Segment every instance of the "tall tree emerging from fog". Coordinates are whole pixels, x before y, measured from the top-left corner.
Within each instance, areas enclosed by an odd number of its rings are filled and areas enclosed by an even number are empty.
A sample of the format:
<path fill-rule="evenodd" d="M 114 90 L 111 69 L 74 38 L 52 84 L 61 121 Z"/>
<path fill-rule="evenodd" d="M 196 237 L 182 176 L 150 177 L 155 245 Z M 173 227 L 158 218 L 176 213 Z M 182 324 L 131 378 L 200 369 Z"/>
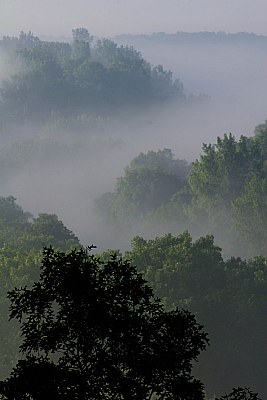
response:
<path fill-rule="evenodd" d="M 15 289 L 9 293 L 11 304 L 11 317 L 20 320 L 23 339 L 21 350 L 25 358 L 19 362 L 8 380 L 1 383 L 1 393 L 7 399 L 42 399 L 46 398 L 61 399 L 151 399 L 154 393 L 160 399 L 204 399 L 203 385 L 191 375 L 192 362 L 207 345 L 207 336 L 189 312 L 177 310 L 166 312 L 159 300 L 154 298 L 152 290 L 135 268 L 115 255 L 103 262 L 83 249 L 67 253 L 57 252 L 51 249 L 45 249 L 40 279 L 32 288 Z"/>
<path fill-rule="evenodd" d="M 93 41 L 93 36 L 91 35 L 90 34 L 86 28 L 77 28 L 72 30 L 73 38 L 72 49 L 72 53 L 73 57 L 81 62 L 81 61 L 85 61 L 86 59 L 90 58 L 91 52 L 90 46 L 92 41 Z"/>

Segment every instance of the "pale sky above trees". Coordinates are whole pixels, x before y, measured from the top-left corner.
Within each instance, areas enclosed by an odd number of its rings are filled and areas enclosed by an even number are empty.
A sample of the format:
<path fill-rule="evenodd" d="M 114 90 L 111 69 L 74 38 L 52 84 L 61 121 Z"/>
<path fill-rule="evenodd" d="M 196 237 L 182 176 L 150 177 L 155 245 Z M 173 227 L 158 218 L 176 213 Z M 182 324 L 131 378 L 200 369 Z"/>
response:
<path fill-rule="evenodd" d="M 111 36 L 122 33 L 148 33 L 164 31 L 170 33 L 174 33 L 180 30 L 185 31 L 218 31 L 235 32 L 244 31 L 267 35 L 266 17 L 267 13 L 267 0 L 44 0 L 0 0 L 0 35 L 17 35 L 21 30 L 26 31 L 32 30 L 35 35 L 60 35 L 71 36 L 71 29 L 75 27 L 84 26 L 93 34 L 99 36 Z"/>

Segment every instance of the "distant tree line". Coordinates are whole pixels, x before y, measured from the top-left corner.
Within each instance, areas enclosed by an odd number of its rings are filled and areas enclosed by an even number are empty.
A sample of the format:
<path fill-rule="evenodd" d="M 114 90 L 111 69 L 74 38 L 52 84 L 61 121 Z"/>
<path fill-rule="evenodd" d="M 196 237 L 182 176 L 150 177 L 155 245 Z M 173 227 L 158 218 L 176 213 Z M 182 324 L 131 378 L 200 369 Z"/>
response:
<path fill-rule="evenodd" d="M 267 43 L 267 35 L 259 35 L 252 32 L 244 32 L 230 33 L 222 31 L 216 32 L 202 31 L 204 32 L 187 32 L 179 31 L 175 33 L 155 32 L 150 35 L 140 34 L 132 35 L 134 34 L 123 34 L 119 35 L 115 38 L 120 42 L 143 42 L 152 43 L 155 41 L 159 43 L 165 43 L 181 45 L 187 44 L 188 45 L 193 44 L 197 45 L 206 44 L 211 44 L 213 43 L 217 45 L 223 44 L 224 45 L 229 45 L 239 43 L 262 45 L 264 47 Z"/>

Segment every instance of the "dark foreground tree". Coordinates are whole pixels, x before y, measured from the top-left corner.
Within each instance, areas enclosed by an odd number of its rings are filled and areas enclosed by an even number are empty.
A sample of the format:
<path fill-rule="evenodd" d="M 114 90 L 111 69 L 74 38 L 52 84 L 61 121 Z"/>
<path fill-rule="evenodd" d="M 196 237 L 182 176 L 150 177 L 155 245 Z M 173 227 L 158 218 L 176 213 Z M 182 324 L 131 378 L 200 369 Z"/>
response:
<path fill-rule="evenodd" d="M 192 363 L 205 348 L 207 343 L 207 337 L 190 312 L 178 310 L 166 312 L 159 300 L 154 298 L 152 290 L 135 268 L 115 255 L 104 263 L 84 249 L 73 251 L 69 253 L 55 252 L 52 248 L 44 250 L 44 254 L 40 279 L 32 288 L 15 289 L 8 294 L 11 304 L 11 318 L 17 318 L 21 324 L 23 342 L 20 349 L 24 357 L 13 371 L 10 378 L 1 383 L 0 392 L 5 399 L 77 399 L 81 400 L 126 399 L 151 399 L 154 395 L 158 399 L 181 399 L 199 400 L 204 398 L 203 385 L 191 375 Z"/>
<path fill-rule="evenodd" d="M 238 387 L 240 388 L 233 388 L 232 392 L 221 397 L 219 399 L 217 398 L 214 400 L 260 400 L 257 393 L 253 392 L 248 388 L 242 388 Z"/>

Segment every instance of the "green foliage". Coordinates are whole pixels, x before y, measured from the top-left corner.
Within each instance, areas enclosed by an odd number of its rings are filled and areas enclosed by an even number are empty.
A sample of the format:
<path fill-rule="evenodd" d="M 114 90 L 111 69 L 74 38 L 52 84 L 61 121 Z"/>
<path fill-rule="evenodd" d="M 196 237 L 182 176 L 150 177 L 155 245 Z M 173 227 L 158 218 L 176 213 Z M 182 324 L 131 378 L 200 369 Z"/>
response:
<path fill-rule="evenodd" d="M 20 206 L 16 204 L 14 197 L 10 196 L 6 198 L 0 196 L 0 224 L 1 228 L 0 239 L 0 247 L 8 247 L 25 252 L 31 249 L 42 250 L 43 246 L 52 245 L 63 250 L 79 245 L 78 238 L 59 221 L 57 215 L 41 214 L 36 218 L 32 219 L 32 215 L 28 212 L 24 212 Z"/>
<path fill-rule="evenodd" d="M 0 393 L 7 399 L 42 399 L 49 394 L 52 399 L 141 399 L 150 399 L 154 393 L 158 398 L 179 399 L 204 399 L 202 384 L 191 376 L 192 362 L 207 345 L 206 335 L 189 312 L 177 310 L 167 312 L 159 301 L 154 298 L 152 290 L 136 269 L 126 261 L 114 256 L 103 262 L 83 249 L 68 253 L 56 252 L 50 248 L 44 250 L 40 281 L 35 283 L 32 288 L 15 289 L 8 294 L 11 301 L 11 317 L 20 320 L 23 339 L 21 349 L 26 359 L 20 361 L 9 379 L 0 384 Z"/>
<path fill-rule="evenodd" d="M 211 232 L 222 246 L 226 255 L 243 255 L 248 258 L 259 254 L 266 255 L 266 234 L 267 210 L 266 206 L 267 150 L 266 144 L 267 132 L 266 122 L 255 128 L 255 135 L 251 137 L 242 136 L 238 140 L 231 134 L 218 138 L 216 144 L 203 145 L 203 153 L 200 158 L 190 165 L 184 160 L 175 159 L 170 149 L 141 153 L 131 161 L 130 165 L 126 168 L 124 176 L 118 179 L 114 192 L 102 194 L 96 201 L 95 211 L 115 230 L 128 229 L 130 221 L 134 236 L 138 231 L 145 235 L 149 232 L 155 232 L 160 235 L 167 232 L 180 233 L 187 229 L 193 234 L 197 236 Z"/>
<path fill-rule="evenodd" d="M 240 239 L 244 241 L 244 245 L 248 247 L 247 251 L 251 254 L 257 255 L 258 254 L 267 255 L 266 247 L 267 233 L 267 178 L 262 178 L 255 176 L 253 176 L 250 181 L 246 182 L 244 194 L 233 201 L 233 214 L 240 233 L 241 238 Z"/>
<path fill-rule="evenodd" d="M 246 388 L 234 388 L 230 394 L 227 394 L 219 398 L 220 399 L 216 398 L 215 400 L 260 400 L 257 393 L 252 392 L 250 389 Z"/>
<path fill-rule="evenodd" d="M 260 150 L 261 148 L 261 152 L 265 157 L 266 160 L 266 154 L 267 148 L 266 150 L 267 136 L 267 121 L 266 119 L 265 123 L 261 124 L 256 127 L 254 132 L 255 138 L 256 139 L 254 139 L 257 144 L 259 144 Z"/>
<path fill-rule="evenodd" d="M 212 292 L 223 285 L 224 279 L 223 269 L 221 267 L 222 260 L 221 249 L 213 244 L 213 237 L 209 236 L 201 238 L 194 243 L 188 232 L 175 237 L 170 234 L 151 240 L 144 240 L 143 238 L 137 237 L 132 240 L 132 251 L 126 255 L 131 258 L 134 264 L 139 265 L 141 271 L 157 293 L 164 301 L 168 308 L 172 308 L 176 305 L 182 307 L 193 308 L 195 313 L 198 313 L 198 309 L 203 303 L 208 302 Z M 194 297 L 190 296 L 194 291 Z"/>
<path fill-rule="evenodd" d="M 163 65 L 158 65 L 152 69 L 151 77 L 153 84 L 153 89 L 155 97 L 158 97 L 163 99 L 171 99 L 176 97 L 179 92 L 181 99 L 183 96 L 183 85 L 178 78 L 173 83 L 172 72 L 170 71 L 165 71 L 162 66 Z"/>
<path fill-rule="evenodd" d="M 31 286 L 35 280 L 39 277 L 42 253 L 43 246 L 47 246 L 52 245 L 61 250 L 66 250 L 75 247 L 79 247 L 79 242 L 76 236 L 64 226 L 62 222 L 58 220 L 57 215 L 41 214 L 36 218 L 32 218 L 31 214 L 23 211 L 21 207 L 15 203 L 15 198 L 10 196 L 6 198 L 0 196 L 0 307 L 0 339 L 2 344 L 0 355 L 0 378 L 6 377 L 10 370 L 15 364 L 18 358 L 18 344 L 20 340 L 17 323 L 8 324 L 8 313 L 9 303 L 6 298 L 7 292 L 15 286 L 22 287 L 26 285 Z"/>
<path fill-rule="evenodd" d="M 132 250 L 125 255 L 136 264 L 157 295 L 161 297 L 167 309 L 172 309 L 176 306 L 183 307 L 196 315 L 198 320 L 205 326 L 209 333 L 211 345 L 207 352 L 201 356 L 200 364 L 196 366 L 195 372 L 205 383 L 207 392 L 210 396 L 222 392 L 227 387 L 232 387 L 237 383 L 257 388 L 263 396 L 266 396 L 265 375 L 267 355 L 266 342 L 266 320 L 264 316 L 267 310 L 267 259 L 260 257 L 245 261 L 238 258 L 234 258 L 224 261 L 219 247 L 215 245 L 212 236 L 202 237 L 194 242 L 188 232 L 178 236 L 167 235 L 151 240 L 146 240 L 138 236 L 132 240 Z"/>
<path fill-rule="evenodd" d="M 163 204 L 167 203 L 173 195 L 186 185 L 186 177 L 190 168 L 186 162 L 187 161 L 174 159 L 173 155 L 169 149 L 164 149 L 157 152 L 149 151 L 147 154 L 141 153 L 131 161 L 130 166 L 125 169 L 125 176 L 118 179 L 116 189 L 114 193 L 106 193 L 96 200 L 96 208 L 98 213 L 103 215 L 112 221 L 116 221 L 123 223 L 130 221 L 134 219 L 139 220 L 145 217 Z"/>
<path fill-rule="evenodd" d="M 251 177 L 253 173 L 259 173 L 261 166 L 261 160 L 257 157 L 259 153 L 253 144 L 252 140 L 243 136 L 237 142 L 234 136 L 225 134 L 223 139 L 218 138 L 216 145 L 203 145 L 203 155 L 201 155 L 200 160 L 193 163 L 192 166 L 189 179 L 193 192 L 197 194 L 200 200 L 204 202 L 216 202 L 229 204 L 231 200 L 243 192 L 245 182 Z"/>
<path fill-rule="evenodd" d="M 184 99 L 182 84 L 173 81 L 171 72 L 166 72 L 161 66 L 153 68 L 149 63 L 144 60 L 139 52 L 130 47 L 119 46 L 107 39 L 97 41 L 96 45 L 92 46 L 93 38 L 85 28 L 78 28 L 73 30 L 73 40 L 72 44 L 56 42 L 46 42 L 34 37 L 31 33 L 27 34 L 22 33 L 20 38 L 6 38 L 0 41 L 0 47 L 4 48 L 6 52 L 18 54 L 25 65 L 24 69 L 13 76 L 8 80 L 2 82 L 0 92 L 1 96 L 0 115 L 5 126 L 13 122 L 49 120 L 54 112 L 64 116 L 78 116 L 84 113 L 91 115 L 111 115 L 116 110 L 120 110 L 130 106 L 135 109 L 152 104 L 165 102 L 169 100 Z"/>
<path fill-rule="evenodd" d="M 187 182 L 174 194 L 168 202 L 161 204 L 149 214 L 147 219 L 152 226 L 156 227 L 160 226 L 162 234 L 166 232 L 182 232 L 190 227 L 190 232 L 194 231 L 194 224 L 190 215 L 190 206 L 192 202 L 192 192 Z"/>
<path fill-rule="evenodd" d="M 238 141 L 231 135 L 224 135 L 223 139 L 217 138 L 217 145 L 204 145 L 203 149 L 204 153 L 201 158 L 192 164 L 189 180 L 193 195 L 191 211 L 193 217 L 200 216 L 199 223 L 206 223 L 209 230 L 227 246 L 227 242 L 233 242 L 231 252 L 241 252 L 247 256 L 253 256 L 257 254 L 266 254 L 265 247 L 265 222 L 266 218 L 265 201 L 265 181 L 267 177 L 266 161 L 267 157 L 266 138 L 266 123 L 256 127 L 254 136 L 249 138 L 242 136 Z M 223 237 L 219 232 L 227 232 L 227 236 Z"/>
<path fill-rule="evenodd" d="M 78 239 L 69 229 L 65 227 L 61 220 L 60 222 L 57 216 L 53 214 L 54 215 L 48 214 L 43 213 L 39 214 L 37 218 L 33 219 L 32 228 L 32 233 L 34 237 L 39 238 L 37 237 L 43 238 L 44 242 L 42 245 L 43 248 L 49 242 L 57 248 L 63 249 L 67 249 L 71 246 L 78 245 Z"/>
<path fill-rule="evenodd" d="M 179 177 L 173 174 L 166 173 L 164 170 L 159 169 L 149 170 L 151 169 L 139 168 L 141 169 L 127 170 L 125 172 L 125 177 L 118 179 L 117 188 L 114 200 L 112 206 L 112 211 L 115 217 L 119 219 L 136 218 L 141 218 L 150 211 L 158 207 L 163 203 L 167 202 L 171 197 L 178 190 L 181 185 L 181 181 Z"/>
<path fill-rule="evenodd" d="M 266 219 L 267 211 L 266 206 L 267 152 L 266 142 L 267 132 L 266 123 L 255 128 L 255 137 L 242 137 L 238 140 L 231 134 L 218 139 L 215 145 L 204 145 L 201 157 L 190 165 L 186 161 L 175 159 L 170 149 L 140 153 L 125 170 L 125 175 L 117 180 L 117 184 L 114 193 L 106 193 L 96 200 L 96 210 L 103 219 L 117 229 L 129 226 L 129 222 L 138 228 L 133 228 L 132 232 L 156 232 L 161 235 L 167 232 L 181 232 L 187 229 L 195 235 L 211 232 L 222 245 L 227 255 L 240 254 L 250 257 L 260 254 L 266 255 Z"/>
<path fill-rule="evenodd" d="M 25 213 L 20 206 L 15 203 L 15 199 L 16 200 L 13 196 L 10 196 L 6 198 L 0 196 L 0 220 L 2 224 L 10 225 L 12 226 L 16 226 L 26 224 L 31 216 L 29 213 Z"/>
<path fill-rule="evenodd" d="M 86 60 L 90 58 L 91 52 L 90 45 L 93 40 L 93 37 L 91 36 L 86 28 L 77 28 L 72 30 L 73 37 L 72 50 L 72 56 L 75 60 L 82 61 Z"/>
<path fill-rule="evenodd" d="M 32 48 L 20 52 L 28 67 L 26 72 L 16 74 L 9 80 L 2 82 L 1 89 L 2 106 L 1 109 L 2 117 L 9 121 L 14 122 L 19 120 L 23 121 L 26 119 L 34 121 L 45 118 L 50 114 L 52 110 L 62 110 L 63 105 L 62 103 L 65 90 L 62 79 L 63 70 L 56 56 L 50 51 L 49 47 L 43 45 L 39 43 Z"/>
<path fill-rule="evenodd" d="M 189 173 L 190 167 L 186 160 L 175 159 L 173 154 L 170 149 L 165 148 L 162 150 L 158 150 L 157 152 L 153 151 L 149 151 L 145 154 L 141 153 L 131 161 L 129 169 L 131 170 L 143 168 L 150 169 L 161 169 L 168 173 L 172 173 L 179 176 L 182 180 L 186 180 Z"/>

